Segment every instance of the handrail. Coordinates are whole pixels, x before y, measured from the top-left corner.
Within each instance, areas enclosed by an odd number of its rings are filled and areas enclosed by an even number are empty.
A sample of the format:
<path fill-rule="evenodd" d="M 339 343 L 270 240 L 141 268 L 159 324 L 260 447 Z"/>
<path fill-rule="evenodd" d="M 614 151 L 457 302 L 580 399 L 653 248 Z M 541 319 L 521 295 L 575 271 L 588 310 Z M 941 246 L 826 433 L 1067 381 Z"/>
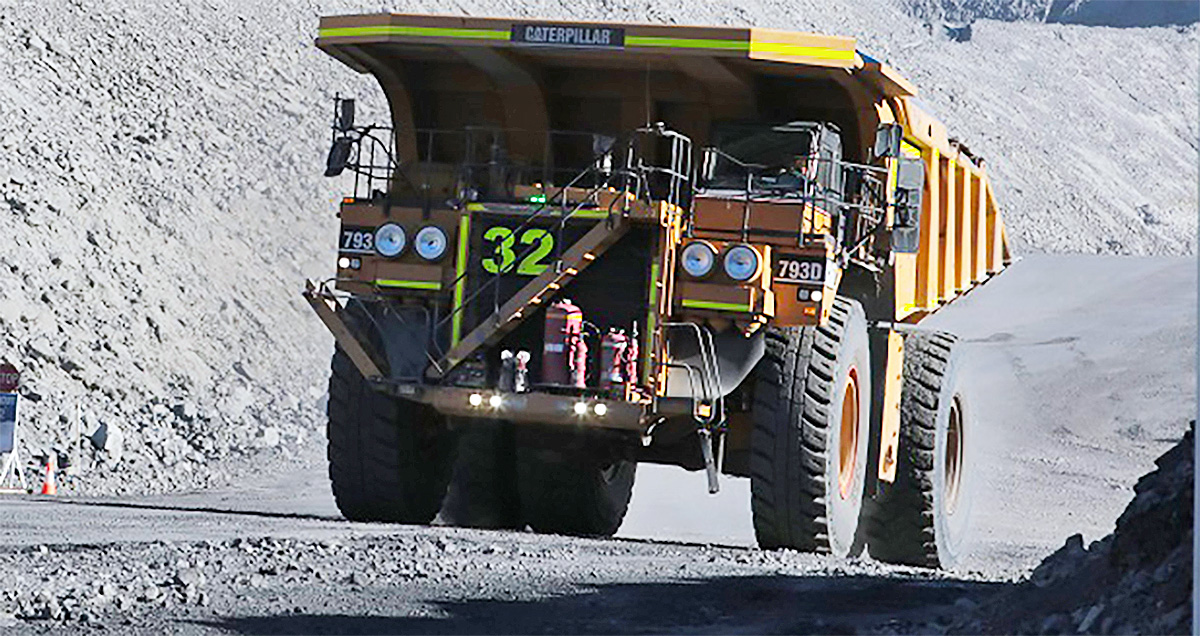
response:
<path fill-rule="evenodd" d="M 498 286 L 500 279 L 509 272 L 498 269 L 489 282 L 479 287 L 458 306 L 454 308 L 435 325 L 437 329 L 444 327 L 457 313 L 465 310 L 473 300 L 493 285 Z M 551 209 L 549 196 L 546 201 L 541 203 L 534 213 L 512 232 L 517 235 L 537 219 L 544 217 L 547 210 Z M 594 188 L 566 214 L 562 215 L 555 229 L 562 228 L 571 217 L 583 207 L 589 197 L 605 186 L 601 185 Z M 565 195 L 566 190 L 579 181 L 591 168 L 591 166 L 560 190 L 560 195 Z M 518 257 L 514 259 L 514 263 L 519 262 L 537 249 L 537 245 L 530 245 Z M 452 287 L 465 278 L 470 271 L 463 267 L 463 272 L 448 285 Z M 600 159 L 598 156 L 593 164 Z"/>
<path fill-rule="evenodd" d="M 608 202 L 608 216 L 593 228 L 584 239 L 603 227 L 614 229 L 614 207 L 620 201 L 627 206 L 631 190 L 639 200 L 644 193 L 653 200 L 654 196 L 648 175 L 657 173 L 666 174 L 670 178 L 668 198 L 671 204 L 677 206 L 684 193 L 683 188 L 690 183 L 690 139 L 659 126 L 652 128 L 640 128 L 619 138 L 601 152 L 596 152 L 591 164 L 565 185 L 549 191 L 547 196 L 512 234 L 517 234 L 551 212 L 558 210 L 561 216 L 550 230 L 558 232 L 604 188 L 610 188 L 616 179 L 623 180 L 621 195 Z M 499 301 L 499 284 L 512 268 L 495 271 L 489 280 L 475 289 L 466 299 L 459 302 L 434 327 L 435 343 L 437 333 L 487 291 L 494 290 L 496 294 L 492 316 L 496 323 L 493 330 L 503 329 L 514 317 L 501 317 L 502 308 Z M 635 164 L 635 135 L 648 134 L 673 137 L 670 169 L 646 165 L 639 156 Z M 618 144 L 626 149 L 625 167 L 616 169 L 604 168 L 606 179 L 587 190 L 584 196 L 569 206 L 567 193 L 586 176 L 596 170 L 598 165 Z M 443 361 L 447 361 L 447 356 L 455 356 L 449 363 L 452 368 L 466 355 L 462 349 L 465 343 L 473 343 L 472 348 L 478 346 L 476 335 L 487 323 L 481 322 L 472 333 L 445 352 L 438 346 Z M 555 276 L 573 276 L 587 265 L 586 252 L 569 256 L 572 266 L 563 268 L 564 256 L 560 253 L 554 266 Z M 539 277 L 525 286 L 519 294 L 524 294 L 529 285 L 543 284 L 534 297 L 540 296 L 553 282 L 538 283 Z M 529 244 L 513 262 L 518 262 L 538 248 Z M 464 268 L 450 286 L 458 286 L 469 272 Z M 434 362 L 434 375 L 441 375 L 449 370 Z M 532 298 L 516 311 L 518 315 L 532 302 Z M 566 254 L 577 252 L 573 246 Z"/>
<path fill-rule="evenodd" d="M 779 199 L 806 206 L 805 212 L 800 217 L 797 239 L 803 241 L 806 234 L 802 228 L 807 220 L 811 229 L 813 221 L 809 207 L 823 204 L 825 211 L 830 213 L 843 210 L 855 210 L 869 213 L 871 221 L 877 224 L 884 220 L 888 204 L 855 203 L 848 201 L 836 191 L 808 175 L 801 175 L 797 188 L 784 192 L 775 193 L 769 188 L 755 187 L 755 180 L 768 165 L 746 162 L 715 147 L 710 146 L 709 150 L 745 170 L 746 180 L 742 187 L 719 188 L 707 188 L 699 191 L 732 191 L 744 205 L 741 234 L 744 241 L 752 229 L 750 203 Z M 846 161 L 836 157 L 822 157 L 818 151 L 804 155 L 805 160 L 818 165 L 826 163 L 842 171 L 843 183 L 849 171 L 857 171 L 863 182 L 877 188 L 883 185 L 882 177 L 886 179 L 888 168 Z"/>
<path fill-rule="evenodd" d="M 627 168 L 613 170 L 611 174 L 622 177 L 626 180 L 621 192 L 626 195 L 630 192 L 630 179 L 640 184 L 645 180 L 642 172 L 662 172 L 677 180 L 689 180 L 687 176 L 675 170 L 666 171 L 656 166 L 647 166 L 640 161 L 636 169 L 631 167 L 633 152 L 632 143 L 636 135 L 652 133 L 676 137 L 683 136 L 665 129 L 639 128 L 614 140 L 607 151 L 595 153 L 591 163 L 564 186 L 555 186 L 557 193 L 540 203 L 532 215 L 528 216 L 512 233 L 516 235 L 547 214 L 553 207 L 554 199 L 559 199 L 563 205 L 557 209 L 566 211 L 566 193 L 586 176 L 596 170 L 600 162 L 612 152 L 612 148 L 623 145 L 626 149 Z M 488 282 L 478 288 L 460 304 L 439 321 L 435 328 L 442 329 L 457 314 L 466 310 L 472 301 L 489 289 L 498 288 L 499 282 L 508 272 L 497 270 Z M 554 231 L 560 231 L 566 224 L 596 193 L 609 186 L 610 180 L 591 188 L 568 212 L 561 214 L 558 223 L 553 226 Z M 537 249 L 538 245 L 530 245 L 513 260 L 518 263 Z M 465 278 L 470 273 L 465 269 L 448 285 L 452 287 Z M 678 191 L 673 187 L 672 198 L 677 198 Z M 610 203 L 609 214 L 613 214 L 611 208 L 615 201 Z"/>

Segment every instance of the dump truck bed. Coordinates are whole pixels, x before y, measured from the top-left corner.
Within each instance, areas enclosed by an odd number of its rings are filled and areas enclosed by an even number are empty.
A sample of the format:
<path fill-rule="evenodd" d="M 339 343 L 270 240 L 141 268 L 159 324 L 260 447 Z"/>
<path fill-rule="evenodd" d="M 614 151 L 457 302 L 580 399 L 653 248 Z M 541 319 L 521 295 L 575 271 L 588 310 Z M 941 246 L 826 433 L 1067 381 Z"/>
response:
<path fill-rule="evenodd" d="M 715 122 L 810 118 L 834 123 L 844 137 L 846 161 L 872 163 L 871 146 L 877 124 L 891 120 L 904 125 L 904 154 L 923 159 L 927 176 L 922 206 L 922 229 L 918 251 L 895 255 L 894 320 L 916 321 L 1003 268 L 1010 259 L 1005 232 L 982 161 L 950 138 L 944 126 L 917 104 L 917 89 L 894 69 L 857 49 L 854 38 L 751 27 L 711 27 L 394 14 L 371 14 L 322 17 L 316 46 L 358 71 L 376 76 L 391 104 L 397 163 L 413 166 L 449 152 L 426 131 L 485 127 L 505 130 L 505 150 L 511 159 L 532 163 L 545 152 L 547 131 L 565 129 L 615 133 L 663 120 L 703 147 Z"/>
<path fill-rule="evenodd" d="M 564 59 L 585 57 L 571 52 L 589 50 L 622 53 L 622 58 L 607 57 L 613 63 L 662 59 L 663 53 L 746 59 L 843 68 L 862 66 L 853 38 L 755 28 L 705 27 L 593 22 L 555 22 L 539 20 L 391 14 L 325 17 L 321 20 L 318 45 L 346 62 L 365 71 L 371 64 L 350 54 L 343 56 L 335 52 L 337 47 L 390 42 L 400 48 L 407 44 L 424 45 L 479 46 L 498 48 L 544 46 L 543 54 Z"/>

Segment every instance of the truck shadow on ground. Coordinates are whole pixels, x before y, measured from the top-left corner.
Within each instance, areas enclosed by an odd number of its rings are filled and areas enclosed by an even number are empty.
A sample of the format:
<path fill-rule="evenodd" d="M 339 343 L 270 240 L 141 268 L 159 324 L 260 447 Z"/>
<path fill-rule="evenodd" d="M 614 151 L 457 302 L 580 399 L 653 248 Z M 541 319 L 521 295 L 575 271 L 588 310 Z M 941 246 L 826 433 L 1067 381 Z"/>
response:
<path fill-rule="evenodd" d="M 237 509 L 219 506 L 177 504 L 82 498 L 64 498 L 47 500 L 36 495 L 22 496 L 23 500 L 51 504 L 71 506 L 83 506 L 135 510 L 211 514 L 275 519 L 324 521 L 346 523 L 346 519 L 340 516 L 251 509 Z"/>
<path fill-rule="evenodd" d="M 961 613 L 961 598 L 976 603 L 1004 588 L 1005 584 L 953 580 L 862 576 L 797 576 L 780 575 L 694 579 L 669 582 L 583 585 L 564 595 L 528 600 L 477 599 L 424 601 L 401 586 L 367 588 L 360 591 L 375 608 L 409 607 L 425 615 L 284 614 L 269 616 L 238 616 L 191 622 L 197 624 L 242 634 L 447 634 L 470 633 L 507 634 L 562 633 L 595 634 L 630 633 L 812 633 L 841 634 L 928 631 L 935 621 Z"/>

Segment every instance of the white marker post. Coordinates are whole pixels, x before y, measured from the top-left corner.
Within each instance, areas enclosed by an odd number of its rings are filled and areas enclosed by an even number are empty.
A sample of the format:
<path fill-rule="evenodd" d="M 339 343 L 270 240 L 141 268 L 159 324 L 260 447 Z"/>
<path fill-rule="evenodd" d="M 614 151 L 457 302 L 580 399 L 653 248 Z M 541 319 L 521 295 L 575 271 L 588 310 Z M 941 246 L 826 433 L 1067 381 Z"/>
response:
<path fill-rule="evenodd" d="M 19 396 L 17 392 L 19 385 L 19 372 L 14 366 L 6 362 L 0 365 L 0 456 L 3 460 L 0 464 L 0 493 L 14 493 L 25 494 L 28 490 L 27 483 L 21 470 L 17 440 L 17 431 Z"/>
<path fill-rule="evenodd" d="M 76 403 L 74 408 L 74 412 L 69 437 L 69 450 L 68 455 L 69 459 L 69 463 L 65 470 L 65 474 L 69 476 L 77 476 L 82 474 L 83 470 L 82 462 L 84 457 L 83 448 L 83 440 L 80 405 Z"/>

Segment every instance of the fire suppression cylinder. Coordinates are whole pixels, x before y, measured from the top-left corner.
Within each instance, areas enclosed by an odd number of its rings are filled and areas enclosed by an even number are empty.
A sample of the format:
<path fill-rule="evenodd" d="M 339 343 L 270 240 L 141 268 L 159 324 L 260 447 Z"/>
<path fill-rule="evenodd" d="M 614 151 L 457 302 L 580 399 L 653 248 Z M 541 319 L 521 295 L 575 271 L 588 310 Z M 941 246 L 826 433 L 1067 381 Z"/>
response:
<path fill-rule="evenodd" d="M 636 324 L 634 335 L 629 336 L 622 358 L 622 372 L 625 383 L 636 383 L 638 376 L 638 369 L 639 349 L 636 334 Z"/>
<path fill-rule="evenodd" d="M 599 387 L 603 389 L 618 388 L 624 385 L 626 381 L 624 362 L 629 342 L 628 338 L 624 332 L 615 329 L 611 329 L 601 340 L 600 375 Z"/>
<path fill-rule="evenodd" d="M 636 380 L 637 374 L 638 345 L 635 338 L 626 334 L 624 330 L 611 329 L 602 339 L 600 370 L 601 368 L 600 388 L 622 388 L 627 384 Z"/>
<path fill-rule="evenodd" d="M 547 309 L 545 322 L 542 367 L 543 382 L 547 384 L 567 385 L 582 388 L 586 387 L 587 346 L 583 336 L 583 311 L 568 300 L 552 303 Z"/>

